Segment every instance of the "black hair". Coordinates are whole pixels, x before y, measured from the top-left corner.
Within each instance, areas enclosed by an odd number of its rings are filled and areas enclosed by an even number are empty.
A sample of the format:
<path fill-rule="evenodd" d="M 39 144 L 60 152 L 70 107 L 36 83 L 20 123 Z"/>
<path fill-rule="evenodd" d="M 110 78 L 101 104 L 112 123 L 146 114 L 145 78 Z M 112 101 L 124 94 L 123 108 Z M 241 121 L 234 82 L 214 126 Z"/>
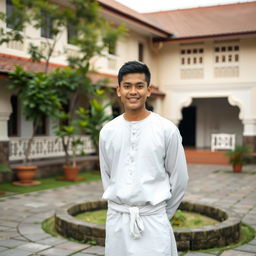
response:
<path fill-rule="evenodd" d="M 137 61 L 128 61 L 130 62 L 126 62 L 119 70 L 118 75 L 118 83 L 120 87 L 120 85 L 124 75 L 132 73 L 141 73 L 145 74 L 146 81 L 148 86 L 150 85 L 150 81 L 151 75 L 149 69 L 147 65 L 141 62 Z"/>

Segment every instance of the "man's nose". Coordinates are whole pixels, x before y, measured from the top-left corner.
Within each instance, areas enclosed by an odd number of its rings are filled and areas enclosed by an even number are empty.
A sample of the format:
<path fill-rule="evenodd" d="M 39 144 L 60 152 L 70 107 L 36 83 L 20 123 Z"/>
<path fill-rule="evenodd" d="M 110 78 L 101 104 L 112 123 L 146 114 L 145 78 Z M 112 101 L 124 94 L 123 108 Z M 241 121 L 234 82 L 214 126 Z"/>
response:
<path fill-rule="evenodd" d="M 137 92 L 137 90 L 135 86 L 132 86 L 130 92 L 132 94 L 136 94 Z"/>

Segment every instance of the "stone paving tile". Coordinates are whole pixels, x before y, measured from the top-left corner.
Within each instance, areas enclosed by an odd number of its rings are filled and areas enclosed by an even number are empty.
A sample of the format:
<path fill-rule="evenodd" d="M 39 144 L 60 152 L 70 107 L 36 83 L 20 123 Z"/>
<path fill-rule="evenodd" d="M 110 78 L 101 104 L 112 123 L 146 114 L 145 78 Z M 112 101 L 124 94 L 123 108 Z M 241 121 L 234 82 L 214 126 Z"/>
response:
<path fill-rule="evenodd" d="M 94 255 L 95 256 L 95 254 L 89 254 L 81 252 L 77 253 L 76 253 L 72 255 L 73 256 L 73 255 L 76 256 L 90 256 Z"/>
<path fill-rule="evenodd" d="M 226 251 L 225 251 L 221 254 L 219 255 L 222 256 L 255 256 L 255 253 L 244 252 L 233 250 L 228 250 Z"/>
<path fill-rule="evenodd" d="M 72 253 L 72 251 L 59 248 L 52 248 L 48 249 L 42 252 L 40 252 L 40 255 L 47 256 L 67 256 L 74 253 L 73 251 Z M 0 255 L 1 256 L 1 253 Z"/>
<path fill-rule="evenodd" d="M 88 244 L 82 244 L 73 242 L 69 242 L 65 241 L 67 242 L 54 246 L 57 248 L 60 248 L 74 251 L 78 251 L 89 248 L 90 247 L 92 246 Z"/>
<path fill-rule="evenodd" d="M 41 240 L 44 239 L 50 238 L 53 237 L 46 233 L 36 233 L 34 234 L 30 234 L 24 235 L 28 240 L 36 242 Z"/>
<path fill-rule="evenodd" d="M 20 235 L 18 236 L 16 236 L 11 239 L 22 241 L 27 241 L 27 239 Z"/>
<path fill-rule="evenodd" d="M 256 245 L 256 238 L 255 238 L 249 242 L 249 244 L 254 245 Z"/>
<path fill-rule="evenodd" d="M 7 248 L 5 247 L 0 247 L 0 252 L 7 250 Z"/>
<path fill-rule="evenodd" d="M 39 252 L 43 250 L 47 249 L 51 247 L 50 245 L 44 245 L 36 243 L 27 243 L 23 245 L 22 245 L 16 248 L 19 249 L 26 250 L 32 252 Z"/>
<path fill-rule="evenodd" d="M 247 252 L 251 252 L 256 254 L 256 245 L 245 244 L 245 245 L 235 248 L 235 250 L 243 251 Z"/>
<path fill-rule="evenodd" d="M 14 232 L 1 232 L 0 235 L 0 240 L 5 240 L 12 239 L 21 235 L 16 231 L 12 231 Z"/>
<path fill-rule="evenodd" d="M 16 237 L 20 235 L 17 231 L 4 231 L 6 232 L 1 232 L 0 235 L 0 240 L 8 239 Z"/>
<path fill-rule="evenodd" d="M 211 256 L 214 254 L 207 253 L 193 252 L 189 252 L 184 255 L 186 256 Z"/>
<path fill-rule="evenodd" d="M 91 246 L 93 247 L 89 247 L 89 248 L 82 251 L 83 252 L 90 254 L 90 253 L 93 254 L 100 255 L 104 255 L 105 251 L 105 248 L 101 246 Z"/>
<path fill-rule="evenodd" d="M 50 248 L 38 253 L 30 252 L 30 255 L 57 256 L 65 256 L 71 254 L 79 256 L 100 255 L 104 255 L 104 248 L 99 246 L 88 248 L 76 253 L 73 249 L 78 248 L 71 246 L 67 240 L 52 237 L 41 230 L 40 222 L 53 215 L 56 208 L 66 204 L 80 202 L 82 198 L 89 200 L 100 199 L 102 192 L 101 182 L 95 182 L 90 184 L 81 184 L 55 190 L 51 190 L 31 193 L 22 195 L 17 195 L 0 202 L 0 239 L 13 237 L 13 240 L 24 242 L 24 238 L 28 244 L 30 239 L 40 245 L 53 246 L 63 244 L 60 247 Z M 255 179 L 253 180 L 250 175 L 246 174 L 237 175 L 232 173 L 215 173 L 214 170 L 230 170 L 230 167 L 197 165 L 189 165 L 190 181 L 188 189 L 185 196 L 185 199 L 197 201 L 227 208 L 231 207 L 237 213 L 244 218 L 244 222 L 249 223 L 256 229 L 255 218 L 256 214 L 255 185 Z M 245 246 L 251 246 L 244 248 L 245 245 L 240 247 L 244 250 L 236 249 L 226 251 L 224 256 L 255 256 L 256 254 L 248 251 L 256 244 L 255 240 Z M 7 250 L 9 253 L 5 256 L 22 256 L 25 252 L 17 253 L 17 248 Z M 25 232 L 25 237 L 15 231 L 15 226 L 19 221 L 21 230 Z M 193 255 L 202 255 L 202 253 L 196 252 L 187 252 Z M 216 255 L 216 253 L 204 253 L 205 256 Z M 1 231 L 1 227 L 8 228 Z M 6 248 L 0 244 L 0 248 Z M 12 252 L 16 249 L 16 255 Z M 256 170 L 256 165 L 252 167 Z M 9 223 L 7 227 L 4 223 Z M 6 252 L 0 250 L 0 253 Z M 253 169 L 250 165 L 249 169 Z"/>
<path fill-rule="evenodd" d="M 31 255 L 31 252 L 26 251 L 24 250 L 18 249 L 14 248 L 16 249 L 11 249 L 6 251 L 0 252 L 0 256 L 27 256 Z"/>
<path fill-rule="evenodd" d="M 19 225 L 19 232 L 24 235 L 29 234 L 39 233 L 43 233 L 42 228 L 41 230 L 41 225 L 39 224 L 23 223 Z"/>
<path fill-rule="evenodd" d="M 13 222 L 2 220 L 1 219 L 0 224 L 1 226 L 10 227 L 16 227 L 18 222 L 17 220 L 17 222 Z"/>
<path fill-rule="evenodd" d="M 16 239 L 11 239 L 7 240 L 0 240 L 0 245 L 1 247 L 12 248 L 20 246 L 26 244 L 24 243 L 28 243 L 27 242 L 15 240 Z"/>
<path fill-rule="evenodd" d="M 10 227 L 4 226 L 0 226 L 0 232 L 5 231 L 10 231 Z"/>
<path fill-rule="evenodd" d="M 56 245 L 60 244 L 64 242 L 66 242 L 66 240 L 64 239 L 52 237 L 45 239 L 39 241 L 40 244 L 51 245 Z"/>

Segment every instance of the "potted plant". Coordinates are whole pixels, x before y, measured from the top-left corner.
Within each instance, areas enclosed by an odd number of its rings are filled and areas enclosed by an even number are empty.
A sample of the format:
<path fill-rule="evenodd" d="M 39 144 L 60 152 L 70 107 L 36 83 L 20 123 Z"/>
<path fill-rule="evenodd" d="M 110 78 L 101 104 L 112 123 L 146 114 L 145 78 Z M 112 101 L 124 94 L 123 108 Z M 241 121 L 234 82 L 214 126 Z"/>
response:
<path fill-rule="evenodd" d="M 80 151 L 81 155 L 83 152 L 81 149 L 79 152 L 79 146 L 83 145 L 83 143 L 78 135 L 76 127 L 76 120 L 73 120 L 70 125 L 60 124 L 57 129 L 56 131 L 56 135 L 60 137 L 62 142 L 63 147 L 65 154 L 65 163 L 63 167 L 64 171 L 64 180 L 74 181 L 81 180 L 77 176 L 79 172 L 80 166 L 77 165 L 77 161 L 76 159 L 77 155 Z M 65 113 L 61 113 L 62 118 L 61 116 L 60 118 L 63 122 L 67 120 L 69 115 Z"/>
<path fill-rule="evenodd" d="M 41 183 L 38 181 L 33 181 L 34 176 L 35 178 L 37 166 L 31 163 L 31 150 L 33 141 L 36 131 L 41 124 L 43 117 L 54 117 L 57 113 L 57 109 L 59 109 L 61 104 L 60 99 L 56 96 L 57 92 L 55 87 L 51 86 L 51 82 L 48 75 L 44 73 L 34 73 L 25 71 L 22 67 L 17 66 L 14 72 L 9 73 L 10 84 L 8 85 L 9 89 L 15 90 L 19 98 L 22 103 L 22 109 L 23 113 L 27 120 L 31 121 L 33 125 L 33 129 L 31 135 L 28 139 L 27 143 L 24 144 L 24 157 L 23 164 L 19 165 L 14 168 L 20 181 L 15 181 L 14 184 L 17 185 L 36 185 Z"/>
<path fill-rule="evenodd" d="M 5 174 L 11 173 L 11 169 L 6 165 L 4 164 L 0 164 L 0 174 L 4 175 Z M 0 195 L 6 194 L 5 193 L 5 191 L 1 190 L 0 191 Z"/>
<path fill-rule="evenodd" d="M 0 11 L 0 18 L 13 25 L 15 29 L 6 32 L 1 30 L 1 36 L 0 45 L 12 41 L 18 41 L 23 42 L 25 34 L 22 32 L 27 24 L 32 25 L 37 29 L 44 27 L 46 19 L 50 18 L 52 26 L 44 29 L 51 38 L 45 37 L 40 47 L 37 38 L 31 38 L 32 43 L 28 44 L 28 53 L 33 61 L 44 63 L 44 67 L 41 73 L 26 72 L 21 68 L 17 68 L 10 76 L 11 84 L 10 88 L 17 92 L 20 100 L 23 104 L 23 112 L 26 118 L 34 123 L 34 130 L 26 145 L 25 154 L 24 165 L 28 166 L 32 144 L 36 128 L 43 116 L 52 117 L 61 111 L 61 105 L 66 104 L 70 99 L 70 109 L 69 113 L 70 119 L 72 119 L 79 103 L 79 97 L 87 93 L 89 95 L 94 86 L 88 76 L 88 73 L 92 71 L 91 61 L 94 56 L 102 55 L 111 42 L 112 45 L 121 34 L 125 33 L 126 29 L 123 25 L 113 28 L 111 24 L 100 15 L 98 1 L 82 0 L 71 0 L 72 10 L 68 7 L 59 8 L 58 4 L 47 2 L 43 5 L 41 0 L 28 1 L 28 2 L 12 1 L 13 7 L 13 14 L 7 17 Z M 66 50 L 67 56 L 67 60 L 68 66 L 72 69 L 63 71 L 57 71 L 52 74 L 52 69 L 49 64 L 52 56 L 58 52 L 62 55 Z M 55 48 L 62 39 L 63 30 L 66 26 L 72 30 L 69 39 L 69 43 L 77 47 L 77 54 L 69 55 L 67 49 L 63 49 L 63 51 L 55 51 Z M 71 131 L 65 130 L 67 127 L 63 129 L 61 137 L 64 146 L 71 147 L 73 153 L 80 142 L 74 137 L 75 133 L 71 135 Z M 67 145 L 65 137 L 63 132 L 67 132 L 68 138 Z M 30 169 L 35 171 L 36 166 L 30 166 Z M 27 179 L 23 184 L 28 183 Z M 42 16 L 42 12 L 46 14 Z M 69 152 L 66 148 L 65 152 Z"/>
<path fill-rule="evenodd" d="M 235 172 L 241 172 L 242 170 L 243 165 L 247 164 L 249 153 L 250 155 L 250 150 L 248 146 L 244 145 L 236 145 L 235 149 L 230 151 L 227 151 L 226 154 L 227 155 L 229 159 L 229 163 L 232 165 L 234 173 Z"/>

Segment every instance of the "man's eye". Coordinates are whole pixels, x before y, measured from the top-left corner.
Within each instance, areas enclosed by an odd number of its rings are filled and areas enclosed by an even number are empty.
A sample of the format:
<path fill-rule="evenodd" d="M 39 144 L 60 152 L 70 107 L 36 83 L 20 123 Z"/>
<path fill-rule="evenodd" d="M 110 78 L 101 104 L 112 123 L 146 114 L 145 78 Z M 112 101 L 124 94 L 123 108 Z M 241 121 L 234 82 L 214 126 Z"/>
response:
<path fill-rule="evenodd" d="M 130 85 L 124 85 L 125 90 L 126 89 L 129 89 L 130 87 Z"/>
<path fill-rule="evenodd" d="M 141 89 L 144 88 L 144 85 L 137 85 L 137 88 Z"/>

